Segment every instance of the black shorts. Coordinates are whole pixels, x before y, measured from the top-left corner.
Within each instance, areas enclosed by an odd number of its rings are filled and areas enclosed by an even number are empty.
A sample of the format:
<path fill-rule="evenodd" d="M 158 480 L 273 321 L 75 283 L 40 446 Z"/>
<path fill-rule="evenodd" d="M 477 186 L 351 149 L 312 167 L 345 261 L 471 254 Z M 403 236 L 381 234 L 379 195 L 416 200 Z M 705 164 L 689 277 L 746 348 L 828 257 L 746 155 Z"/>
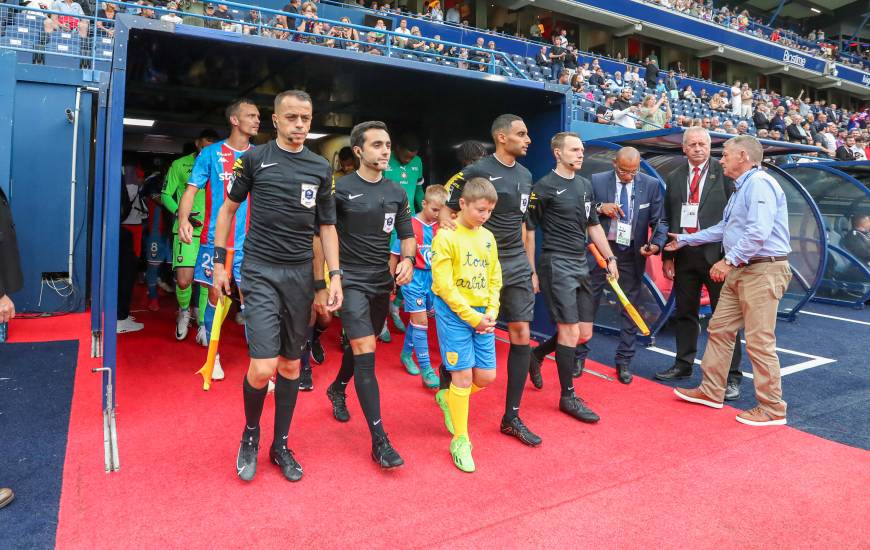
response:
<path fill-rule="evenodd" d="M 585 259 L 544 253 L 538 258 L 538 267 L 539 283 L 547 301 L 550 314 L 554 323 L 573 324 L 580 322 L 593 322 L 595 309 L 592 290 L 589 278 L 589 272 Z"/>
<path fill-rule="evenodd" d="M 513 322 L 531 322 L 533 317 L 535 297 L 531 281 L 531 269 L 526 256 L 522 254 L 511 258 L 500 259 L 502 273 L 503 285 L 500 294 L 499 320 L 506 323 Z"/>
<path fill-rule="evenodd" d="M 241 281 L 240 290 L 244 296 L 245 310 L 245 329 L 250 357 L 254 359 L 269 359 L 281 356 L 288 359 L 300 359 L 306 340 L 314 292 L 312 267 L 308 262 L 296 265 L 275 265 L 255 262 L 245 258 L 241 267 Z"/>
<path fill-rule="evenodd" d="M 351 340 L 380 334 L 389 311 L 390 295 L 392 291 L 393 281 L 389 271 L 366 272 L 346 267 L 342 281 L 343 301 L 341 312 L 341 322 L 347 337 Z"/>

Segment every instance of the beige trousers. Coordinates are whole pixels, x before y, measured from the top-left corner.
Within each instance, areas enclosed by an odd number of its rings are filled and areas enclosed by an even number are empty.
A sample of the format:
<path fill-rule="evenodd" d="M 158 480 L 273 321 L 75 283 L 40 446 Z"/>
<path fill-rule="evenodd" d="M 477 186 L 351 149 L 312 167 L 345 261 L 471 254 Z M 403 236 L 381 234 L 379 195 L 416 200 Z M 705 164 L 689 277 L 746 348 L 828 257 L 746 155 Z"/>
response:
<path fill-rule="evenodd" d="M 752 364 L 756 395 L 759 406 L 769 413 L 778 416 L 785 416 L 787 404 L 782 398 L 780 364 L 775 349 L 776 345 L 775 332 L 778 305 L 791 279 L 790 267 L 786 261 L 753 264 L 732 270 L 726 277 L 717 306 L 708 326 L 709 338 L 702 362 L 703 379 L 700 388 L 702 392 L 712 399 L 720 402 L 724 400 L 726 382 L 737 332 L 743 327 L 746 340 L 746 350 Z"/>

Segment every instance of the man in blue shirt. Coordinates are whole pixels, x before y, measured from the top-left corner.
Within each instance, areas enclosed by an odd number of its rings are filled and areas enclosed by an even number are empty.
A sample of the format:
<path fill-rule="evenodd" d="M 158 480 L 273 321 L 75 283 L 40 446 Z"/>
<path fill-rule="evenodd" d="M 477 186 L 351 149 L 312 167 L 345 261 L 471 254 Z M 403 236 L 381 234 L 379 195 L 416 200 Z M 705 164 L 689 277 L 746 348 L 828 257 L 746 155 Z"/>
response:
<path fill-rule="evenodd" d="M 709 340 L 702 364 L 703 380 L 698 388 L 674 390 L 677 396 L 687 401 L 715 408 L 723 407 L 726 381 L 737 331 L 745 326 L 746 349 L 752 363 L 758 406 L 736 416 L 738 422 L 755 426 L 786 424 L 786 403 L 782 398 L 779 360 L 776 353 L 775 330 L 778 304 L 792 279 L 787 257 L 791 250 L 786 196 L 777 182 L 762 170 L 763 148 L 753 136 L 738 136 L 725 142 L 721 163 L 726 176 L 734 179 L 736 190 L 728 200 L 721 223 L 691 234 L 668 233 L 674 240 L 666 245 L 665 250 L 672 252 L 687 244 L 693 246 L 722 241 L 726 256 L 711 267 L 710 274 L 714 281 L 724 281 L 718 305 L 708 326 Z"/>

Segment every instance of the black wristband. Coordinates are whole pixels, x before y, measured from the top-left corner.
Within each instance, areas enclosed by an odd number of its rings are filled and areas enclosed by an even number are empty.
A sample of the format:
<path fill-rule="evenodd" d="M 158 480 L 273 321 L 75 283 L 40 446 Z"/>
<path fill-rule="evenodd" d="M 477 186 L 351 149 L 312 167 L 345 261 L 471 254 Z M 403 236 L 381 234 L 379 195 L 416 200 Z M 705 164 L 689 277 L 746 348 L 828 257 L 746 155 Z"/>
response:
<path fill-rule="evenodd" d="M 314 289 L 315 291 L 324 290 L 327 288 L 326 281 L 323 279 L 318 279 L 314 280 Z"/>
<path fill-rule="evenodd" d="M 219 265 L 224 265 L 226 261 L 227 257 L 227 249 L 223 247 L 219 247 L 215 246 L 214 249 L 213 264 L 216 265 L 221 264 Z"/>
<path fill-rule="evenodd" d="M 328 276 L 329 274 L 330 279 L 336 276 L 343 277 L 343 270 L 339 268 L 339 269 L 329 271 Z"/>
<path fill-rule="evenodd" d="M 415 265 L 416 261 L 416 257 L 414 256 L 403 256 L 403 259 L 407 259 L 411 261 L 412 265 Z"/>

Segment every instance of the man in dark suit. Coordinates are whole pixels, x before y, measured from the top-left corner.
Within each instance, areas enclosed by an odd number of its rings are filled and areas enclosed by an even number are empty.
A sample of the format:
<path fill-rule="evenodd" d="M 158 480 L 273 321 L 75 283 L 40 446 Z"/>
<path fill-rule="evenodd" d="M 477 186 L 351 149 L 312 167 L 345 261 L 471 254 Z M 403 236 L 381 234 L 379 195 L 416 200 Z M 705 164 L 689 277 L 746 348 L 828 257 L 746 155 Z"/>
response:
<path fill-rule="evenodd" d="M 648 88 L 655 88 L 657 83 L 659 71 L 658 65 L 653 61 L 649 59 L 651 58 L 646 58 L 645 61 L 645 77 L 644 75 L 645 82 Z"/>
<path fill-rule="evenodd" d="M 725 176 L 719 163 L 710 161 L 710 137 L 705 128 L 694 127 L 686 130 L 683 136 L 683 149 L 688 161 L 668 176 L 665 203 L 665 215 L 671 232 L 691 233 L 718 224 L 722 219 L 725 206 L 734 189 L 734 182 Z M 710 268 L 723 257 L 722 246 L 718 243 L 694 247 L 683 247 L 675 253 L 664 252 L 663 257 L 663 272 L 666 277 L 674 281 L 673 292 L 677 298 L 674 319 L 676 338 L 676 354 L 675 365 L 655 375 L 657 379 L 667 381 L 686 379 L 691 376 L 696 355 L 699 332 L 699 313 L 702 284 L 708 288 L 712 310 L 716 307 L 723 284 L 711 280 Z M 725 399 L 739 399 L 742 375 L 740 370 L 741 348 L 738 334 L 728 377 Z"/>
<path fill-rule="evenodd" d="M 658 254 L 666 241 L 668 226 L 664 216 L 663 199 L 658 180 L 639 172 L 641 158 L 639 153 L 634 147 L 624 147 L 618 151 L 613 163 L 614 170 L 592 175 L 591 179 L 596 207 L 602 227 L 616 258 L 619 275 L 619 284 L 631 302 L 635 303 L 640 295 L 647 257 Z M 631 382 L 630 364 L 635 352 L 637 328 L 624 309 L 621 313 L 620 339 L 616 351 L 615 362 L 619 381 L 625 385 Z M 590 268 L 590 279 L 596 311 L 606 282 L 606 274 L 591 256 L 586 259 Z M 590 348 L 585 343 L 578 346 L 580 360 L 584 362 Z M 649 237 L 650 228 L 654 230 L 653 236 Z"/>
<path fill-rule="evenodd" d="M 2 187 L 0 187 L 0 324 L 6 323 L 15 316 L 15 309 L 14 304 L 9 294 L 18 290 L 23 286 L 23 278 L 20 267 L 20 260 L 13 220 L 10 206 Z M 4 507 L 14 499 L 14 492 L 8 488 L 0 488 L 0 508 Z"/>

